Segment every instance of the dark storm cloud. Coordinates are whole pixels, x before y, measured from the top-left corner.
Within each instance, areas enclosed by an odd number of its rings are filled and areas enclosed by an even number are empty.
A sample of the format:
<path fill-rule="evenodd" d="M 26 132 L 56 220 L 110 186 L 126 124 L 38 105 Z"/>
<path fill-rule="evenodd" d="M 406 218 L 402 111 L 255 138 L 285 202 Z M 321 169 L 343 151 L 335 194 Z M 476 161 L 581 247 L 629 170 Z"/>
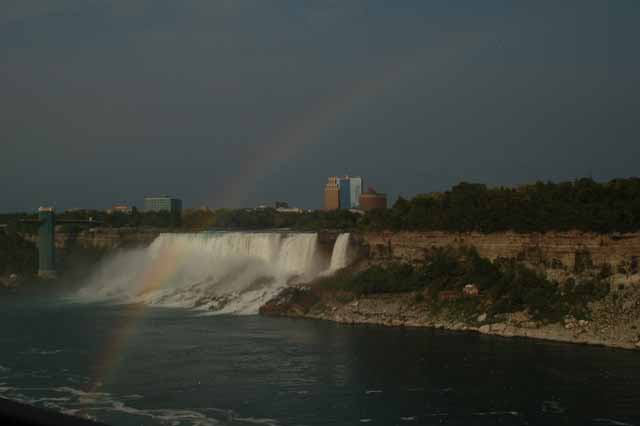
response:
<path fill-rule="evenodd" d="M 323 182 L 328 174 L 363 174 L 366 183 L 395 196 L 442 189 L 462 179 L 507 185 L 539 179 L 569 179 L 590 173 L 600 179 L 639 174 L 634 159 L 640 155 L 638 111 L 640 59 L 635 53 L 640 11 L 634 2 L 513 2 L 251 1 L 149 1 L 11 1 L 0 5 L 0 51 L 4 53 L 0 74 L 0 177 L 3 190 L 0 211 L 30 209 L 45 203 L 65 207 L 105 207 L 119 201 L 140 204 L 143 194 L 170 193 L 183 197 L 187 205 L 250 205 L 280 198 L 305 207 L 320 207 Z"/>

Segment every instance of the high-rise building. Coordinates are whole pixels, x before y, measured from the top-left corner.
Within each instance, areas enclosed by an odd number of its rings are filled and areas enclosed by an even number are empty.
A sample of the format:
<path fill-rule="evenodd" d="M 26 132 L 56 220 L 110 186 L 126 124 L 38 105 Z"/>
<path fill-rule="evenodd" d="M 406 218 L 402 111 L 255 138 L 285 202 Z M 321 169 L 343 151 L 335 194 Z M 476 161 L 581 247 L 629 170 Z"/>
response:
<path fill-rule="evenodd" d="M 338 179 L 340 206 L 339 208 L 343 209 L 347 209 L 351 208 L 351 181 L 349 176 L 345 176 Z"/>
<path fill-rule="evenodd" d="M 345 209 L 354 209 L 359 207 L 359 197 L 362 192 L 363 181 L 361 177 L 353 177 L 348 175 L 338 179 L 338 183 L 340 191 L 340 208 Z"/>
<path fill-rule="evenodd" d="M 340 191 L 337 177 L 333 176 L 328 178 L 328 181 L 324 189 L 324 206 L 325 210 L 334 210 L 340 208 Z"/>
<path fill-rule="evenodd" d="M 144 210 L 148 212 L 155 211 L 157 212 L 162 211 L 167 211 L 178 216 L 182 215 L 181 214 L 182 208 L 182 200 L 164 195 L 155 197 L 151 196 L 144 197 Z"/>
<path fill-rule="evenodd" d="M 359 198 L 362 192 L 363 185 L 363 181 L 361 177 L 350 177 L 350 208 L 359 208 Z"/>
<path fill-rule="evenodd" d="M 325 187 L 325 210 L 331 210 L 339 208 L 344 209 L 355 209 L 359 208 L 359 202 L 362 191 L 363 183 L 363 179 L 360 177 L 352 177 L 347 175 L 343 177 L 330 177 L 328 182 Z"/>

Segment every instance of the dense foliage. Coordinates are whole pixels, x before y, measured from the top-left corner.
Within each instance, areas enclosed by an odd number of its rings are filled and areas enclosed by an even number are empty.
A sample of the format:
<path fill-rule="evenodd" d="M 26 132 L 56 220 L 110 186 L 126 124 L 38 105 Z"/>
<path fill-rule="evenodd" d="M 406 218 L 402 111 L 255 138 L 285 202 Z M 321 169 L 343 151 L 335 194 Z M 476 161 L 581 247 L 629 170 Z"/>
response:
<path fill-rule="evenodd" d="M 119 212 L 111 212 L 100 210 L 77 210 L 57 212 L 56 217 L 57 223 L 63 232 L 68 232 L 79 231 L 95 225 L 83 224 L 66 224 L 63 222 L 76 220 L 81 221 L 93 220 L 100 226 L 117 228 L 128 227 L 171 228 L 177 229 L 181 226 L 182 222 L 181 218 L 168 212 L 140 212 L 134 207 L 132 213 L 128 214 Z M 0 214 L 0 224 L 8 224 L 10 228 L 19 232 L 35 234 L 38 230 L 37 224 L 31 223 L 25 223 L 21 221 L 35 221 L 38 217 L 37 213 L 8 213 L 6 214 Z"/>
<path fill-rule="evenodd" d="M 183 216 L 183 226 L 188 229 L 207 229 L 211 228 L 234 229 L 267 229 L 288 228 L 300 230 L 341 229 L 354 229 L 357 225 L 360 215 L 347 210 L 325 211 L 313 211 L 298 213 L 280 212 L 272 208 L 262 208 L 258 209 L 246 209 L 186 210 Z"/>
<path fill-rule="evenodd" d="M 491 314 L 496 314 L 528 310 L 534 318 L 556 320 L 569 313 L 579 316 L 585 314 L 587 302 L 604 296 L 608 293 L 609 285 L 606 281 L 591 278 L 578 282 L 574 279 L 562 284 L 548 280 L 544 276 L 516 261 L 501 259 L 493 262 L 481 257 L 473 248 L 440 248 L 433 251 L 428 261 L 421 265 L 395 264 L 386 267 L 376 266 L 355 274 L 343 270 L 332 277 L 324 278 L 321 285 L 361 295 L 418 291 L 420 297 L 428 296 L 435 304 L 441 303 L 438 296 L 444 291 L 455 291 L 462 299 L 462 290 L 466 284 L 474 284 L 480 290 L 480 296 L 467 299 L 475 307 L 482 305 Z M 459 303 L 457 300 L 444 303 Z"/>
<path fill-rule="evenodd" d="M 7 233 L 0 231 L 0 275 L 4 275 L 12 273 L 25 274 L 29 274 L 34 273 L 37 269 L 37 250 L 35 245 L 21 238 L 16 234 L 11 232 Z"/>
<path fill-rule="evenodd" d="M 361 226 L 370 229 L 391 229 L 493 232 L 511 230 L 523 232 L 534 232 L 576 230 L 603 232 L 627 232 L 640 230 L 640 178 L 616 179 L 604 184 L 585 178 L 571 182 L 557 183 L 539 183 L 515 188 L 488 188 L 484 185 L 464 183 L 455 186 L 448 192 L 416 196 L 412 200 L 399 199 L 390 210 L 371 212 L 364 217 Z"/>

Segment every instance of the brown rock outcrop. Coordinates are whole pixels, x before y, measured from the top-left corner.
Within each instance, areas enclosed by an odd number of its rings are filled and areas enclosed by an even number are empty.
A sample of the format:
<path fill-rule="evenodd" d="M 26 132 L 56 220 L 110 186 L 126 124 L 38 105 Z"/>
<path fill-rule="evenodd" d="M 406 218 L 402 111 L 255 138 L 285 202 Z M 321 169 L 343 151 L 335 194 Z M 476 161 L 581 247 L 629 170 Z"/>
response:
<path fill-rule="evenodd" d="M 514 258 L 536 265 L 543 265 L 549 268 L 568 269 L 572 270 L 583 263 L 597 267 L 607 264 L 615 271 L 630 273 L 637 273 L 640 256 L 640 233 L 603 235 L 594 233 L 574 232 L 529 233 L 523 234 L 508 232 L 487 234 L 473 233 L 421 232 L 369 232 L 362 235 L 364 243 L 368 245 L 371 260 L 395 260 L 415 262 L 424 260 L 434 247 L 457 246 L 474 246 L 481 256 L 494 260 L 499 257 Z"/>

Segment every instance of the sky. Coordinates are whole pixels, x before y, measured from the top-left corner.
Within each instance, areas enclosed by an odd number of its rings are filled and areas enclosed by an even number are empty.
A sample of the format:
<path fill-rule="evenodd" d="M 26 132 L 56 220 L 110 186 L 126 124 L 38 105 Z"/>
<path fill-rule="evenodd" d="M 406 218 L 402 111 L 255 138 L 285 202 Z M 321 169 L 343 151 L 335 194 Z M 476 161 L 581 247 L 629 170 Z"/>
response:
<path fill-rule="evenodd" d="M 182 198 L 186 207 L 247 207 L 282 200 L 303 208 L 320 208 L 328 175 L 362 175 L 365 185 L 388 194 L 392 203 L 397 197 L 444 190 L 461 181 L 511 186 L 541 180 L 561 181 L 590 176 L 599 181 L 640 175 L 640 24 L 640 3 L 636 0 L 503 1 L 261 0 L 131 0 L 110 2 L 101 0 L 3 0 L 0 4 L 0 212 L 33 210 L 43 205 L 65 208 L 104 208 L 120 203 L 141 206 L 144 195 L 170 194 Z"/>

